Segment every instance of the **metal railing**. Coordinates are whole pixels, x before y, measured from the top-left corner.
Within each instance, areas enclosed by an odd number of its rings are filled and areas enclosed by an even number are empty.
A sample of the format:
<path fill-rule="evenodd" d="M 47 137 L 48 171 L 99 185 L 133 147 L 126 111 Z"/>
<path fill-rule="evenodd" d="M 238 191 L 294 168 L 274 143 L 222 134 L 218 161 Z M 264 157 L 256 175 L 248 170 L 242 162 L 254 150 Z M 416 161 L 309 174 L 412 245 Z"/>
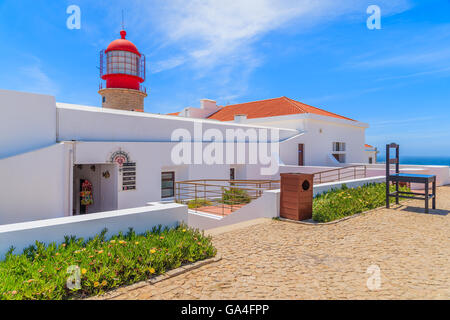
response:
<path fill-rule="evenodd" d="M 175 183 L 175 201 L 178 203 L 186 204 L 191 210 L 224 216 L 233 212 L 261 196 L 265 190 L 280 189 L 280 181 L 272 180 L 235 180 L 205 179 L 201 180 L 180 181 Z"/>
<path fill-rule="evenodd" d="M 364 165 L 354 165 L 350 166 L 323 171 L 314 173 L 314 184 L 319 184 L 323 183 L 334 182 L 353 179 L 365 178 L 367 173 L 367 167 Z"/>
<path fill-rule="evenodd" d="M 210 179 L 201 179 L 175 182 L 175 202 L 185 204 L 192 210 L 224 216 L 233 212 L 261 196 L 265 190 L 280 189 L 280 180 L 232 180 Z M 318 184 L 330 182 L 334 182 L 362 178 L 366 178 L 367 169 L 365 165 L 351 165 L 353 166 L 342 167 L 314 173 L 314 184 Z"/>

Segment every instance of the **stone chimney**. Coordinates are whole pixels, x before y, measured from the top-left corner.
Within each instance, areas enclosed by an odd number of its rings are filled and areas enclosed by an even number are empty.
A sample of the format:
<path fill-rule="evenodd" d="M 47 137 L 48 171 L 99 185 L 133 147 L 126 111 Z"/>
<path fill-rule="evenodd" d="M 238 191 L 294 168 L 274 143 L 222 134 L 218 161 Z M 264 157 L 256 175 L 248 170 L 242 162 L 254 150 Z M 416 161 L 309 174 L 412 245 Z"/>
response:
<path fill-rule="evenodd" d="M 201 109 L 208 110 L 216 110 L 217 108 L 217 106 L 216 101 L 208 99 L 200 99 Z"/>

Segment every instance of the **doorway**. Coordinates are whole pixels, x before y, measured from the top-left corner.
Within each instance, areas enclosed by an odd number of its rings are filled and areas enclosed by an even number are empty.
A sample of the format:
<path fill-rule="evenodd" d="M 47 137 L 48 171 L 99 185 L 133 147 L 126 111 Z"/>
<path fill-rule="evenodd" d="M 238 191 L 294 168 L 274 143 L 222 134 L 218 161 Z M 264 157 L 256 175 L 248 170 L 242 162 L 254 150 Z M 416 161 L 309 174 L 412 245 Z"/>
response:
<path fill-rule="evenodd" d="M 80 179 L 79 182 L 80 187 L 79 191 L 80 193 L 79 202 L 79 214 L 83 215 L 88 213 L 88 208 L 92 203 L 92 185 L 89 180 L 85 179 Z"/>
<path fill-rule="evenodd" d="M 304 166 L 304 144 L 298 144 L 298 166 Z"/>
<path fill-rule="evenodd" d="M 235 168 L 230 168 L 230 180 L 235 180 Z"/>
<path fill-rule="evenodd" d="M 73 168 L 73 215 L 88 214 L 107 211 L 118 210 L 118 166 L 114 164 L 91 163 L 93 164 L 75 164 Z"/>

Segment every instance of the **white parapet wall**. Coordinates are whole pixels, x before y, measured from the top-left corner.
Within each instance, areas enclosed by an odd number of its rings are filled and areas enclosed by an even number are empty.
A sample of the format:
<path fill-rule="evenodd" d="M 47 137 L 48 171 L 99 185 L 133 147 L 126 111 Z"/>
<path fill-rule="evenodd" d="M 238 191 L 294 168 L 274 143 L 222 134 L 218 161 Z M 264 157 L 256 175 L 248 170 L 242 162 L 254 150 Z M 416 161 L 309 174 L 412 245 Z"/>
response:
<path fill-rule="evenodd" d="M 266 190 L 261 197 L 255 200 L 229 215 L 222 217 L 215 215 L 189 210 L 188 219 L 188 225 L 191 227 L 206 230 L 225 226 L 235 224 L 246 221 L 262 218 L 274 218 L 279 217 L 280 209 L 280 189 L 275 190 Z M 373 183 L 381 183 L 385 182 L 385 176 L 377 176 L 379 177 L 374 177 L 335 182 L 314 185 L 314 196 L 335 189 L 341 188 L 343 184 L 350 188 L 354 188 Z"/>
<path fill-rule="evenodd" d="M 331 190 L 334 189 L 341 189 L 344 184 L 349 188 L 357 188 L 357 187 L 369 184 L 376 183 L 384 183 L 386 180 L 385 176 L 376 176 L 378 177 L 373 177 L 357 179 L 344 181 L 333 182 L 314 185 L 314 196 L 318 195 Z"/>
<path fill-rule="evenodd" d="M 164 227 L 175 227 L 181 223 L 187 223 L 187 206 L 174 203 L 168 204 L 154 204 L 150 206 L 76 216 L 4 225 L 0 226 L 0 259 L 3 259 L 11 246 L 15 247 L 14 253 L 18 254 L 22 253 L 23 249 L 33 244 L 37 241 L 49 244 L 53 242 L 59 243 L 63 242 L 65 236 L 74 236 L 86 239 L 93 237 L 98 234 L 104 229 L 108 228 L 107 237 L 121 232 L 125 233 L 132 227 L 136 233 L 142 233 L 160 225 Z"/>
<path fill-rule="evenodd" d="M 440 186 L 450 184 L 450 167 L 442 165 L 400 165 L 400 173 L 417 174 L 436 175 L 437 185 Z M 386 167 L 385 164 L 365 164 L 367 168 L 367 176 L 370 177 L 376 176 L 385 175 L 386 171 Z M 423 184 L 412 184 L 411 187 L 413 189 L 423 189 Z M 391 164 L 391 174 L 395 173 L 394 172 L 395 166 Z"/>
<path fill-rule="evenodd" d="M 279 217 L 280 190 L 265 190 L 262 196 L 232 213 L 224 217 L 216 216 L 199 212 L 190 211 L 188 217 L 188 223 L 189 227 L 205 230 L 234 224 L 250 220 L 261 218 L 270 218 Z"/>

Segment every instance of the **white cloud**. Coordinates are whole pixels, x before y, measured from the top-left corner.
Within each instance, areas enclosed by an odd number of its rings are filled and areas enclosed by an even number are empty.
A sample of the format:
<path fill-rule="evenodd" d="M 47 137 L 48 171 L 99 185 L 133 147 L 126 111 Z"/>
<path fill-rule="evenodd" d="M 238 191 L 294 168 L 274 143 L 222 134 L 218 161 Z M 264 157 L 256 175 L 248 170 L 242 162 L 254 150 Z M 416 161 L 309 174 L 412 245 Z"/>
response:
<path fill-rule="evenodd" d="M 23 83 L 25 83 L 24 87 L 19 89 L 23 91 L 32 92 L 51 95 L 55 96 L 59 91 L 58 87 L 54 81 L 44 72 L 40 63 L 37 63 L 25 66 L 24 66 L 19 69 L 19 71 L 22 76 Z"/>
<path fill-rule="evenodd" d="M 320 23 L 324 23 L 344 15 L 359 13 L 360 17 L 365 18 L 365 10 L 371 1 L 359 0 L 348 0 L 344 1 L 326 0 L 317 1 L 313 0 L 251 0 L 229 1 L 207 0 L 194 0 L 187 2 L 183 0 L 173 0 L 167 2 L 158 14 L 159 28 L 167 37 L 168 44 L 179 44 L 184 50 L 186 55 L 200 67 L 209 66 L 224 63 L 223 57 L 236 56 L 242 50 L 248 49 L 256 41 L 271 31 L 290 26 L 300 28 Z M 409 0 L 378 0 L 379 5 L 383 8 L 384 15 L 403 10 L 409 6 Z"/>
<path fill-rule="evenodd" d="M 393 66 L 407 66 L 421 64 L 429 64 L 438 62 L 443 61 L 447 62 L 450 57 L 450 48 L 446 48 L 441 50 L 436 51 L 424 52 L 417 52 L 404 54 L 378 59 L 361 61 L 352 63 L 350 66 L 357 68 L 373 68 Z"/>
<path fill-rule="evenodd" d="M 170 69 L 172 69 L 185 63 L 186 59 L 185 58 L 181 56 L 176 56 L 178 57 L 170 57 L 169 59 L 155 62 L 150 67 L 151 72 L 153 73 L 157 73 Z"/>
<path fill-rule="evenodd" d="M 7 66 L 4 68 L 9 68 L 15 72 L 4 72 L 0 74 L 0 86 L 5 89 L 51 95 L 56 96 L 59 92 L 59 87 L 55 81 L 49 75 L 42 62 L 38 57 L 28 54 L 22 53 L 18 55 L 21 58 L 16 60 L 20 62 L 20 66 L 13 61 Z"/>
<path fill-rule="evenodd" d="M 152 52 L 153 62 L 149 64 L 152 74 L 184 66 L 193 70 L 193 77 L 209 77 L 228 86 L 220 94 L 224 96 L 234 96 L 239 92 L 243 94 L 248 85 L 245 81 L 257 67 L 264 62 L 264 52 L 257 47 L 258 40 L 272 32 L 286 31 L 291 32 L 304 32 L 315 26 L 346 18 L 357 19 L 363 22 L 367 17 L 366 8 L 373 2 L 368 0 L 246 0 L 230 1 L 224 0 L 178 0 L 152 1 L 134 0 L 132 12 L 128 15 L 134 17 L 136 29 L 146 29 L 148 42 L 158 47 Z M 377 0 L 377 4 L 381 7 L 383 16 L 403 11 L 410 7 L 410 0 Z M 158 60 L 163 51 L 166 58 Z M 230 84 L 234 84 L 234 88 L 230 88 Z"/>

